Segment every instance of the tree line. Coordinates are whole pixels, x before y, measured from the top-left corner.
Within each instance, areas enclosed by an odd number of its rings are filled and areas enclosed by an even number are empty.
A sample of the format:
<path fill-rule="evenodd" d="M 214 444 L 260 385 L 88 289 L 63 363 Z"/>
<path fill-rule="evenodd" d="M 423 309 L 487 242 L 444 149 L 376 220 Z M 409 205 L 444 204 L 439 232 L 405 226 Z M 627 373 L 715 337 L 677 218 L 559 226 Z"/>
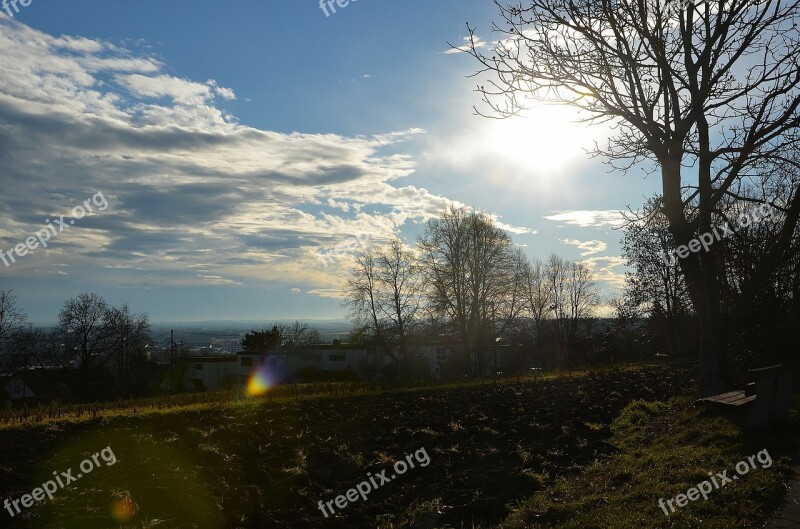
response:
<path fill-rule="evenodd" d="M 781 261 L 771 270 L 761 289 L 757 291 L 745 312 L 743 321 L 732 318 L 737 305 L 754 274 L 763 273 L 762 263 L 785 222 L 784 213 L 777 209 L 764 210 L 760 205 L 732 200 L 724 201 L 712 222 L 711 232 L 720 235 L 704 250 L 715 254 L 715 274 L 719 276 L 717 295 L 725 324 L 725 353 L 724 375 L 742 384 L 749 368 L 780 362 L 796 368 L 799 364 L 796 353 L 800 338 L 796 323 L 800 318 L 800 232 L 797 228 Z M 693 356 L 702 345 L 702 324 L 679 260 L 664 257 L 676 254 L 678 246 L 662 209 L 662 199 L 656 195 L 648 201 L 637 215 L 630 217 L 622 238 L 623 254 L 630 269 L 622 295 L 615 302 L 621 340 L 615 345 L 621 353 L 634 357 L 656 350 L 673 355 Z M 636 344 L 631 335 L 640 340 Z"/>
<path fill-rule="evenodd" d="M 36 368 L 62 375 L 56 380 L 48 380 L 52 384 L 63 384 L 78 398 L 88 398 L 140 394 L 144 392 L 149 381 L 150 366 L 146 349 L 150 342 L 150 323 L 148 314 L 134 314 L 126 304 L 116 308 L 94 293 L 84 293 L 65 301 L 58 315 L 58 324 L 49 330 L 37 327 L 27 322 L 27 317 L 17 306 L 13 291 L 0 291 L 0 373 L 13 373 L 23 369 Z"/>
<path fill-rule="evenodd" d="M 414 247 L 408 247 L 399 239 L 392 240 L 385 247 L 365 250 L 357 255 L 345 289 L 346 305 L 354 322 L 356 339 L 373 343 L 401 366 L 412 364 L 417 346 L 427 341 L 445 344 L 458 353 L 453 368 L 468 374 L 482 375 L 497 367 L 498 342 L 503 341 L 519 348 L 518 368 L 544 361 L 573 362 L 583 360 L 590 346 L 583 343 L 581 329 L 591 317 L 600 300 L 594 276 L 587 265 L 552 255 L 545 261 L 529 259 L 489 215 L 451 206 L 437 218 L 430 221 Z M 541 358 L 548 338 L 554 345 L 547 358 Z"/>

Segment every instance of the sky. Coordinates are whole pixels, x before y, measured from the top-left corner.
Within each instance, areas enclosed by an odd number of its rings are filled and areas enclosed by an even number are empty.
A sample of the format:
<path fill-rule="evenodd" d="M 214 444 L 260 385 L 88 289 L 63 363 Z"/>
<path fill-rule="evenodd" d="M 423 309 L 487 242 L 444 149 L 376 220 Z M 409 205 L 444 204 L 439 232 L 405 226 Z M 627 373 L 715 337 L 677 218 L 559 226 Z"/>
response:
<path fill-rule="evenodd" d="M 610 136 L 607 126 L 586 126 L 570 108 L 537 104 L 522 118 L 500 121 L 474 115 L 477 62 L 451 46 L 463 45 L 469 21 L 489 50 L 496 10 L 490 0 L 357 0 L 326 15 L 316 0 L 241 0 L 229 4 L 207 1 L 36 0 L 0 16 L 0 248 L 9 266 L 0 261 L 0 289 L 12 289 L 31 322 L 54 322 L 64 301 L 82 292 L 95 292 L 113 304 L 128 303 L 133 311 L 149 313 L 153 321 L 336 319 L 347 317 L 341 296 L 355 250 L 379 246 L 398 234 L 411 245 L 427 223 L 451 203 L 490 213 L 530 257 L 544 259 L 552 253 L 584 262 L 594 270 L 604 299 L 615 295 L 623 283 L 625 268 L 620 253 L 622 210 L 639 207 L 658 190 L 658 180 L 638 168 L 622 175 L 584 152 Z M 38 232 L 37 247 L 20 255 L 13 249 Z"/>

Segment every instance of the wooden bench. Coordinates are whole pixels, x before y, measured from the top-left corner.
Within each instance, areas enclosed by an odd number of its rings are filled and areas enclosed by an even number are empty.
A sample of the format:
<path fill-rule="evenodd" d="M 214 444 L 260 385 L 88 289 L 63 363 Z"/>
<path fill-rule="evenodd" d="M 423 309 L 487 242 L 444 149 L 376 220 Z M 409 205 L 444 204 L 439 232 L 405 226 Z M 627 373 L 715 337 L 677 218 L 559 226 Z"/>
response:
<path fill-rule="evenodd" d="M 786 424 L 789 420 L 789 412 L 791 393 L 791 374 L 781 365 L 777 365 L 749 370 L 752 382 L 748 383 L 744 390 L 733 391 L 701 399 L 694 402 L 704 406 L 707 411 L 715 412 L 732 420 L 750 430 L 759 430 L 764 429 L 770 424 Z"/>

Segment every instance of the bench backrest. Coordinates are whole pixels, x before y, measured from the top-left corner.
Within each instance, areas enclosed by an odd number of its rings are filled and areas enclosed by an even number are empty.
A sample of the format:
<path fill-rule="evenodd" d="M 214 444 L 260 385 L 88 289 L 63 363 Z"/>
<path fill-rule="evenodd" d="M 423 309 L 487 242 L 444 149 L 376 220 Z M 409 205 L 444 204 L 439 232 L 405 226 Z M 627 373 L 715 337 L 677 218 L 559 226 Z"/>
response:
<path fill-rule="evenodd" d="M 748 370 L 755 381 L 768 378 L 775 378 L 781 373 L 785 370 L 783 365 L 777 365 L 761 368 L 754 369 Z"/>
<path fill-rule="evenodd" d="M 754 380 L 754 391 L 757 398 L 748 421 L 753 424 L 766 425 L 768 418 L 779 423 L 787 423 L 789 418 L 789 411 L 791 395 L 791 373 L 781 365 L 777 365 L 750 370 Z"/>

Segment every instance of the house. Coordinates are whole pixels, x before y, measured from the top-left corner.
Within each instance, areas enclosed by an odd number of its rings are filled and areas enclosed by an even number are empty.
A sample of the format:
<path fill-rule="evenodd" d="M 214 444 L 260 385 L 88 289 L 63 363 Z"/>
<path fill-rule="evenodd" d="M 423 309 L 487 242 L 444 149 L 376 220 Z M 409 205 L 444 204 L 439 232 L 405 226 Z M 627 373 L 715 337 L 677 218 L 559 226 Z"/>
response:
<path fill-rule="evenodd" d="M 284 380 L 290 371 L 284 357 L 278 354 L 266 355 L 241 352 L 234 355 L 209 355 L 184 357 L 180 358 L 184 372 L 184 387 L 194 391 L 229 389 L 239 387 L 244 387 L 252 374 L 259 368 L 263 368 L 270 372 L 276 380 Z"/>
<path fill-rule="evenodd" d="M 234 355 L 189 356 L 178 360 L 182 363 L 184 387 L 194 391 L 227 389 L 246 386 L 248 380 L 257 370 L 262 369 L 277 383 L 290 380 L 298 371 L 311 369 L 326 372 L 356 370 L 364 364 L 377 361 L 377 356 L 375 348 L 368 350 L 367 346 L 356 344 L 337 344 L 315 345 L 300 353 L 288 354 L 277 352 L 262 354 L 240 352 Z"/>
<path fill-rule="evenodd" d="M 320 344 L 311 346 L 301 352 L 287 353 L 279 351 L 263 354 L 241 352 L 225 355 L 195 355 L 180 358 L 184 387 L 192 391 L 217 390 L 245 387 L 252 375 L 260 370 L 276 383 L 300 380 L 315 374 L 351 372 L 360 378 L 373 378 L 379 375 L 381 368 L 392 365 L 391 355 L 385 354 L 380 347 L 370 344 L 350 344 L 337 342 L 330 344 Z M 410 348 L 414 366 L 418 366 L 431 376 L 437 376 L 453 353 L 451 348 L 440 344 L 432 343 Z"/>
<path fill-rule="evenodd" d="M 8 400 L 13 401 L 25 399 L 67 399 L 73 394 L 64 380 L 65 373 L 61 370 L 43 369 L 32 369 L 17 372 L 13 375 L 0 377 L 0 400 Z"/>
<path fill-rule="evenodd" d="M 218 351 L 223 354 L 236 354 L 242 351 L 242 345 L 240 340 L 216 339 L 212 339 L 209 349 L 213 351 Z"/>
<path fill-rule="evenodd" d="M 5 391 L 6 396 L 3 400 L 11 400 L 11 401 L 28 398 L 33 398 L 37 397 L 36 393 L 30 388 L 22 378 L 16 375 L 0 378 L 0 389 Z M 4 397 L 0 394 L 0 398 Z"/>
<path fill-rule="evenodd" d="M 361 378 L 372 378 L 379 375 L 380 369 L 397 365 L 395 359 L 399 358 L 401 370 L 410 368 L 416 373 L 422 376 L 438 376 L 444 372 L 445 365 L 455 356 L 453 347 L 445 343 L 433 341 L 429 342 L 409 343 L 407 349 L 407 355 L 405 359 L 400 358 L 399 348 L 394 345 L 389 354 L 376 344 L 336 344 L 314 346 L 308 353 L 314 356 L 320 370 L 328 372 L 347 370 L 355 370 Z"/>
<path fill-rule="evenodd" d="M 321 344 L 313 346 L 307 351 L 306 365 L 316 367 L 322 372 L 356 370 L 367 364 L 379 364 L 379 358 L 377 348 L 363 344 L 350 344 L 336 342 L 332 344 Z"/>
<path fill-rule="evenodd" d="M 439 370 L 446 364 L 448 360 L 454 356 L 454 352 L 452 348 L 440 343 L 426 343 L 419 346 L 414 349 L 416 357 L 425 365 L 427 365 L 432 374 L 438 366 Z"/>
<path fill-rule="evenodd" d="M 177 360 L 182 364 L 184 372 L 183 380 L 184 386 L 193 391 L 214 390 L 224 389 L 228 385 L 230 377 L 234 372 L 237 359 L 236 355 L 211 355 L 207 356 L 193 356 L 183 357 Z"/>

